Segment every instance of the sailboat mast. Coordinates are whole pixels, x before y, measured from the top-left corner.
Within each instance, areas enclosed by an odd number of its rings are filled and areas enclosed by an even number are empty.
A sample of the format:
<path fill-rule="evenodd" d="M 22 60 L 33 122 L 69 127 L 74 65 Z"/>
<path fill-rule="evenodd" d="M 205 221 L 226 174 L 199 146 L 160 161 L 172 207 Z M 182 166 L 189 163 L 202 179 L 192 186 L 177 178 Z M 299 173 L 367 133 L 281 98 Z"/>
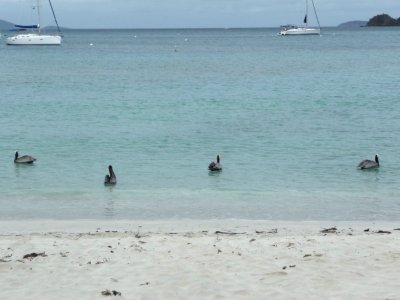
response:
<path fill-rule="evenodd" d="M 316 19 L 318 24 L 318 27 L 321 28 L 319 20 L 315 6 L 314 1 L 312 0 L 313 9 L 315 14 Z"/>
<path fill-rule="evenodd" d="M 49 0 L 49 2 L 51 9 L 55 22 L 56 23 L 59 34 L 61 34 L 61 32 L 56 16 L 52 5 L 51 0 Z"/>
<path fill-rule="evenodd" d="M 36 8 L 38 16 L 38 31 L 40 35 L 41 32 L 41 21 L 40 6 L 40 2 L 41 1 L 37 0 L 37 6 Z"/>

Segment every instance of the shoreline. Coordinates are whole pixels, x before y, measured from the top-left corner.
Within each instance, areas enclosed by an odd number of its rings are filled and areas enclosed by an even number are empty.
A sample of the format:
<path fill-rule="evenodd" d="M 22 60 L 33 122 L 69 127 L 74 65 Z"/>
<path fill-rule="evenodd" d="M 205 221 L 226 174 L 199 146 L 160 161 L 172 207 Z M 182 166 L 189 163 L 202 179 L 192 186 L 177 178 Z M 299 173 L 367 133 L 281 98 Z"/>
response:
<path fill-rule="evenodd" d="M 118 299 L 267 299 L 319 299 L 323 298 L 370 299 L 398 299 L 400 288 L 396 280 L 400 273 L 400 231 L 398 222 L 287 222 L 234 220 L 214 221 L 121 221 L 117 222 L 79 221 L 42 221 L 23 222 L 15 221 L 0 221 L 0 298 L 5 299 L 107 299 L 101 292 L 116 291 Z"/>
<path fill-rule="evenodd" d="M 205 220 L 189 219 L 171 219 L 149 220 L 115 220 L 93 219 L 62 220 L 46 219 L 26 219 L 24 220 L 0 220 L 0 235 L 4 235 L 42 233 L 51 233 L 55 232 L 64 233 L 81 233 L 101 231 L 137 231 L 165 233 L 175 231 L 178 233 L 183 233 L 189 231 L 195 231 L 212 230 L 216 231 L 225 229 L 232 230 L 244 230 L 253 231 L 260 230 L 264 228 L 279 228 L 284 229 L 285 234 L 298 234 L 306 232 L 314 232 L 320 229 L 329 228 L 335 226 L 339 228 L 349 228 L 360 231 L 367 228 L 374 228 L 377 230 L 392 230 L 396 228 L 400 228 L 400 222 L 389 221 L 314 221 L 259 220 L 237 219 L 209 219 Z"/>

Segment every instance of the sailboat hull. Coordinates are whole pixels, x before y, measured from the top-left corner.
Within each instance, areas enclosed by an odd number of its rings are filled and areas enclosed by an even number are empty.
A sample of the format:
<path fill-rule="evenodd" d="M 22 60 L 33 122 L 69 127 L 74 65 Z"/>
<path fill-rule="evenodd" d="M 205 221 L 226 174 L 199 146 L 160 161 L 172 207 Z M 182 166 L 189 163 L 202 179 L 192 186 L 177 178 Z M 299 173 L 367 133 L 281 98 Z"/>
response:
<path fill-rule="evenodd" d="M 320 35 L 320 29 L 318 28 L 299 27 L 295 28 L 285 29 L 281 30 L 279 34 L 284 36 L 289 35 Z"/>
<path fill-rule="evenodd" d="M 6 38 L 6 44 L 9 45 L 61 45 L 62 38 L 58 35 L 49 35 L 29 34 L 21 34 L 11 37 Z"/>

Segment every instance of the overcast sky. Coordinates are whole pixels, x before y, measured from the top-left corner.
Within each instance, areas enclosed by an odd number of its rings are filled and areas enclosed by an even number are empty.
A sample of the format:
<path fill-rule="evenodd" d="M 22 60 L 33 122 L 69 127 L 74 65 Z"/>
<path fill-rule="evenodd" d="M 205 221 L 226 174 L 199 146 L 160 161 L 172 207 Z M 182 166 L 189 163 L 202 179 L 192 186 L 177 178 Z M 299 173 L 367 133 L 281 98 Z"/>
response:
<path fill-rule="evenodd" d="M 289 23 L 301 23 L 305 12 L 305 0 L 51 0 L 59 22 L 61 26 L 73 28 L 166 28 L 231 27 L 275 27 Z M 386 13 L 395 18 L 400 18 L 400 0 L 314 0 L 320 21 L 322 26 L 335 26 L 343 22 L 354 20 L 367 20 L 377 14 Z M 16 23 L 26 23 L 27 16 L 33 22 L 33 11 L 34 0 L 0 0 L 0 19 Z M 43 14 L 43 26 L 55 24 L 51 20 L 47 0 L 42 0 Z M 310 10 L 310 23 L 317 23 Z"/>

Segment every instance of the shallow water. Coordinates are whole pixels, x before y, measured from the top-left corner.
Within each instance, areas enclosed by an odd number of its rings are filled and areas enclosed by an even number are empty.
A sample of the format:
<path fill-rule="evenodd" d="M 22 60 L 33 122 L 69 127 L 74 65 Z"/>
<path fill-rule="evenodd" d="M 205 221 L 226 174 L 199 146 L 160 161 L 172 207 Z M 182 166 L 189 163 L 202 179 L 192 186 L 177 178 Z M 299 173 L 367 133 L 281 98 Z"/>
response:
<path fill-rule="evenodd" d="M 68 219 L 80 218 L 145 219 L 183 218 L 202 219 L 360 220 L 397 220 L 400 212 L 400 138 L 400 105 L 398 93 L 400 33 L 397 28 L 344 30 L 325 29 L 322 36 L 296 37 L 279 37 L 276 29 L 213 30 L 152 30 L 66 31 L 62 47 L 11 47 L 0 44 L 1 117 L 0 122 L 0 219 L 39 218 Z M 380 153 L 381 169 L 373 171 L 360 171 L 355 167 L 361 159 L 373 159 L 375 152 Z M 13 164 L 14 151 L 35 156 L 38 160 L 34 166 L 17 166 Z M 109 164 L 113 165 L 119 183 L 113 189 L 102 185 Z M 206 167 L 219 152 L 224 169 L 220 174 L 210 174 Z"/>

